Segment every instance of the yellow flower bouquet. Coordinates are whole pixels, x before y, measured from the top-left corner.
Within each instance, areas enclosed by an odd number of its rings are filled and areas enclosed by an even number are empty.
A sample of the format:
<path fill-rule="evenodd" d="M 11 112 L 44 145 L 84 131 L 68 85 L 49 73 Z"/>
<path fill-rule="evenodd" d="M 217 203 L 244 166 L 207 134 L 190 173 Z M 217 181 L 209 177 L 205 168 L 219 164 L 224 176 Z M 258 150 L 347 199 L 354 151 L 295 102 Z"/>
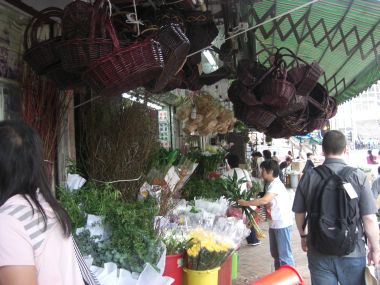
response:
<path fill-rule="evenodd" d="M 186 248 L 187 258 L 187 268 L 193 270 L 200 270 L 198 271 L 214 269 L 221 266 L 228 256 L 231 255 L 234 249 L 234 244 L 221 236 L 211 231 L 207 231 L 202 229 L 195 229 L 189 232 L 189 241 Z"/>

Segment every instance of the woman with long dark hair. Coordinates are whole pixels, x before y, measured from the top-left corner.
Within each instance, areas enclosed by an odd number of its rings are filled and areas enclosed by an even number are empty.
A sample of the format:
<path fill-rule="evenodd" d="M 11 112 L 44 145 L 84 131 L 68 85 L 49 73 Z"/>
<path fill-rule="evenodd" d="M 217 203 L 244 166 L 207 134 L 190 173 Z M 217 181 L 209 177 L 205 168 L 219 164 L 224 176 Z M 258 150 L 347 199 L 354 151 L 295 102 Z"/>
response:
<path fill-rule="evenodd" d="M 0 285 L 84 285 L 71 234 L 71 227 L 68 215 L 53 196 L 48 180 L 44 164 L 42 143 L 36 132 L 23 122 L 15 121 L 2 121 L 0 125 Z"/>

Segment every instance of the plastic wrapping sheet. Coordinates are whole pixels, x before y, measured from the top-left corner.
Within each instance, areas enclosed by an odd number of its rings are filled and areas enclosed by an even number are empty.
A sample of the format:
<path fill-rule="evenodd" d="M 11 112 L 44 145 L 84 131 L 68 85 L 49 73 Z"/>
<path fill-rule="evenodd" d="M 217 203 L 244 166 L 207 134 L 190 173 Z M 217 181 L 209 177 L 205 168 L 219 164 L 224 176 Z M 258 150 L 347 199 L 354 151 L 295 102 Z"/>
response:
<path fill-rule="evenodd" d="M 173 283 L 174 279 L 167 277 L 162 276 L 165 266 L 166 248 L 162 254 L 160 259 L 156 267 L 158 271 L 150 264 L 147 263 L 144 267 L 143 271 L 140 274 L 123 269 L 119 269 L 115 263 L 105 263 L 103 268 L 95 266 L 90 266 L 91 270 L 99 281 L 101 285 L 165 285 L 169 285 Z M 92 261 L 91 257 L 85 257 L 85 260 L 88 265 L 92 265 Z"/>

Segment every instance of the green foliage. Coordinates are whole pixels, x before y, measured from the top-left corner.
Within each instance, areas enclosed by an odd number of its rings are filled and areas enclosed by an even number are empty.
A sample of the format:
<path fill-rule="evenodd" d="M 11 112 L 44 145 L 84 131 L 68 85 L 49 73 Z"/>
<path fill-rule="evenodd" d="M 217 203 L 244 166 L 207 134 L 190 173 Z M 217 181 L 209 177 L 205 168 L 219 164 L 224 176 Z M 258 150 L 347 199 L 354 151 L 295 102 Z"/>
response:
<path fill-rule="evenodd" d="M 207 199 L 216 200 L 223 196 L 223 188 L 224 182 L 222 178 L 216 178 L 212 180 L 207 179 L 197 176 L 191 176 L 191 177 L 185 186 L 182 191 L 182 196 L 187 200 L 192 200 L 195 198 L 199 198 L 201 197 Z"/>
<path fill-rule="evenodd" d="M 205 154 L 199 150 L 194 150 L 190 152 L 187 156 L 191 161 L 198 162 L 199 164 L 197 169 L 197 173 L 205 178 L 206 178 L 209 172 L 212 172 L 217 170 L 219 165 L 225 162 L 224 161 L 224 160 L 227 153 L 223 151 L 217 151 L 219 152 L 213 154 L 211 153 Z"/>
<path fill-rule="evenodd" d="M 251 208 L 246 206 L 241 206 L 236 202 L 241 199 L 246 200 L 250 200 L 254 198 L 259 191 L 260 193 L 261 185 L 257 182 L 253 182 L 253 188 L 242 191 L 240 190 L 242 183 L 247 183 L 247 179 L 238 179 L 236 171 L 234 171 L 233 177 L 227 177 L 224 181 L 223 187 L 222 191 L 224 196 L 230 203 L 234 207 L 241 208 L 250 221 L 252 220 Z"/>
<path fill-rule="evenodd" d="M 78 190 L 72 192 L 66 189 L 59 189 L 57 196 L 63 206 L 68 212 L 73 224 L 74 228 L 82 227 L 85 223 L 85 213 L 103 216 L 105 225 L 110 231 L 111 235 L 109 240 L 97 243 L 84 234 L 79 235 L 78 240 L 78 244 L 85 255 L 92 254 L 96 265 L 102 266 L 104 262 L 115 262 L 121 268 L 136 272 L 141 272 L 145 263 L 148 262 L 154 266 L 158 261 L 161 254 L 159 242 L 154 231 L 154 217 L 157 215 L 158 209 L 156 201 L 152 199 L 147 199 L 143 201 L 131 202 L 125 202 L 122 198 L 121 193 L 115 189 L 109 184 L 103 184 L 99 186 L 92 182 L 88 182 L 85 186 Z"/>

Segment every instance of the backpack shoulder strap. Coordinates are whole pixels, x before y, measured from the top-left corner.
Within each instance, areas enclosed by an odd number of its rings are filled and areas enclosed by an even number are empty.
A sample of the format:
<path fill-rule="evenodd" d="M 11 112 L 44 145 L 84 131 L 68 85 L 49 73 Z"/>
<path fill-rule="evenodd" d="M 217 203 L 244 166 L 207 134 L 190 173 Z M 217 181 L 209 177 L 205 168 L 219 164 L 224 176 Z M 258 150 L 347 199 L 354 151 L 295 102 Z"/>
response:
<path fill-rule="evenodd" d="M 311 197 L 310 201 L 314 201 L 307 206 L 307 207 L 309 211 L 302 226 L 303 229 L 305 229 L 309 219 L 310 214 L 311 215 L 315 215 L 320 212 L 320 201 L 323 190 L 324 190 L 325 182 L 330 176 L 334 174 L 334 173 L 331 169 L 324 165 L 320 165 L 320 166 L 314 168 L 313 170 L 315 170 L 322 180 L 317 184 L 315 189 L 311 192 L 312 197 Z"/>
<path fill-rule="evenodd" d="M 318 174 L 322 179 L 323 180 L 327 179 L 329 177 L 335 173 L 330 169 L 330 168 L 325 165 L 321 165 L 319 166 L 314 168 Z"/>
<path fill-rule="evenodd" d="M 355 170 L 356 172 L 356 168 L 349 166 L 347 166 L 345 167 L 337 173 L 339 176 L 345 179 L 349 177 Z"/>

